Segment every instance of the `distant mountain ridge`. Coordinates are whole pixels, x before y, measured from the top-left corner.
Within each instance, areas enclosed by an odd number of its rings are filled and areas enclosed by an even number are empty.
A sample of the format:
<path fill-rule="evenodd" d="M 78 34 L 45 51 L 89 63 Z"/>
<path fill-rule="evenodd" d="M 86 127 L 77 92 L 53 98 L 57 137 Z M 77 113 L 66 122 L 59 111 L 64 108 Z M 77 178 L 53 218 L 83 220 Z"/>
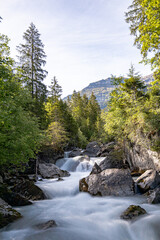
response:
<path fill-rule="evenodd" d="M 107 106 L 107 101 L 109 100 L 109 96 L 111 92 L 114 88 L 113 84 L 112 86 L 111 78 L 106 78 L 108 79 L 104 79 L 94 82 L 90 83 L 89 85 L 80 91 L 81 96 L 82 95 L 86 94 L 89 99 L 92 93 L 93 92 L 96 97 L 97 100 L 102 110 L 103 109 Z M 141 80 L 145 81 L 146 85 L 148 85 L 154 80 L 153 75 L 154 74 L 151 74 L 141 78 L 143 79 Z M 66 101 L 69 96 L 69 98 L 73 95 L 70 95 L 66 97 L 62 100 Z"/>

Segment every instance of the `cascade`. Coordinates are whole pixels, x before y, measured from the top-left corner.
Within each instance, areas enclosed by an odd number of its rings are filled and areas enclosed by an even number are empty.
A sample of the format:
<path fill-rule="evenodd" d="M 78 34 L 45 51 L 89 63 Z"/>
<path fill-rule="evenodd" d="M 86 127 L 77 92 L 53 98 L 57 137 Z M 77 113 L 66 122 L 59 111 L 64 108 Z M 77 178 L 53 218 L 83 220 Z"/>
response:
<path fill-rule="evenodd" d="M 94 197 L 86 193 L 79 192 L 79 179 L 89 175 L 91 169 L 95 162 L 99 163 L 104 158 L 91 158 L 89 161 L 81 157 L 69 158 L 66 157 L 57 161 L 57 166 L 61 166 L 62 169 L 69 170 L 72 176 L 64 178 L 64 181 L 57 181 L 57 179 L 45 179 L 37 184 L 47 195 L 49 199 L 40 201 L 37 201 L 32 205 L 16 208 L 24 217 L 2 229 L 0 232 L 0 239 L 5 240 L 82 240 L 160 240 L 160 230 L 159 226 L 160 218 L 160 209 L 159 205 L 154 205 L 146 204 L 146 201 L 144 197 L 138 195 L 133 197 Z M 128 222 L 119 218 L 121 214 L 130 204 L 139 205 L 145 209 L 148 213 L 147 215 L 132 222 Z M 52 219 L 56 221 L 57 227 L 44 230 L 37 230 L 34 226 Z"/>

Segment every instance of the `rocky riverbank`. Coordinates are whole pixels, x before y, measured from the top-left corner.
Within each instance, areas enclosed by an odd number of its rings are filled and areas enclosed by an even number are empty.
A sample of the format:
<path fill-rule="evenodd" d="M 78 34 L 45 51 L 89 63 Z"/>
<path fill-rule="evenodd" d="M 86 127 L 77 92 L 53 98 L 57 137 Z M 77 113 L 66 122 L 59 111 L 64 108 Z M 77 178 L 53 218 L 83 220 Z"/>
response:
<path fill-rule="evenodd" d="M 114 142 L 112 142 L 105 144 L 99 144 L 96 142 L 90 142 L 84 150 L 76 148 L 68 153 L 70 158 L 76 157 L 74 164 L 75 169 L 80 163 L 87 162 L 89 166 L 91 157 L 105 157 L 99 164 L 95 163 L 89 175 L 79 181 L 79 191 L 86 192 L 94 196 L 132 196 L 137 193 L 147 195 L 147 199 L 148 203 L 160 203 L 160 173 L 155 169 L 155 165 L 150 164 L 146 165 L 146 168 L 138 168 L 137 161 L 141 162 L 140 157 L 135 162 L 135 156 L 131 163 L 131 159 L 132 155 L 130 155 L 130 161 L 128 161 L 121 147 Z M 56 160 L 52 161 L 47 158 L 46 162 L 43 153 L 43 157 L 38 156 L 38 160 L 30 160 L 23 173 L 17 170 L 11 171 L 0 171 L 0 196 L 1 200 L 0 211 L 0 227 L 2 227 L 22 216 L 11 207 L 29 205 L 33 203 L 33 201 L 46 199 L 45 195 L 39 187 L 35 185 L 35 181 L 39 175 L 39 180 L 46 178 L 56 178 L 60 180 L 64 177 L 70 176 L 69 172 L 65 170 L 62 170 L 54 164 Z M 137 178 L 133 180 L 133 176 L 140 176 Z M 55 160 L 60 157 L 54 155 Z"/>

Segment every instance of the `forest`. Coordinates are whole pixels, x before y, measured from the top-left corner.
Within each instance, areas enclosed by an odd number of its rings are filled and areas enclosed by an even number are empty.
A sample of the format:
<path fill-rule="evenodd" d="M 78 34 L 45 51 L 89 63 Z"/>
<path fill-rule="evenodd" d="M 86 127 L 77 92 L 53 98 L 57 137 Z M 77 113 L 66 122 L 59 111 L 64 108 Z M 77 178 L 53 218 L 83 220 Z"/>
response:
<path fill-rule="evenodd" d="M 111 93 L 107 108 L 102 112 L 93 93 L 89 99 L 85 95 L 81 96 L 79 92 L 74 91 L 71 98 L 65 102 L 61 99 L 62 89 L 55 76 L 51 80 L 50 86 L 47 87 L 43 82 L 47 75 L 47 71 L 45 70 L 46 56 L 39 32 L 35 25 L 32 22 L 23 35 L 23 42 L 17 48 L 18 62 L 10 57 L 9 39 L 6 35 L 0 34 L 0 150 L 0 164 L 6 166 L 21 166 L 31 158 L 35 158 L 38 152 L 43 150 L 46 147 L 56 152 L 61 152 L 76 147 L 85 148 L 88 143 L 95 140 L 99 142 L 104 143 L 114 140 L 123 145 L 125 141 L 134 142 L 154 151 L 160 152 L 160 55 L 159 51 L 160 45 L 160 14 L 159 1 L 151 0 L 134 0 L 128 11 L 125 15 L 126 21 L 130 27 L 130 32 L 134 37 L 135 41 L 134 43 L 140 50 L 142 57 L 142 62 L 146 64 L 150 64 L 154 74 L 154 81 L 148 86 L 146 86 L 132 64 L 127 77 L 121 76 L 120 77 L 112 76 L 114 89 Z M 2 18 L 0 24 L 4 24 Z"/>

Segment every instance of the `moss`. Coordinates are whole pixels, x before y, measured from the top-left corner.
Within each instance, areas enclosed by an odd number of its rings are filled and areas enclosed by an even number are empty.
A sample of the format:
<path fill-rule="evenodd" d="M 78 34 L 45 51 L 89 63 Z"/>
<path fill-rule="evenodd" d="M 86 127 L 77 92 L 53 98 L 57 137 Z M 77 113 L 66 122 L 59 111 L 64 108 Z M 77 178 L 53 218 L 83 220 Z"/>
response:
<path fill-rule="evenodd" d="M 0 214 L 0 228 L 1 228 L 18 219 L 22 217 L 22 215 L 18 212 L 15 210 L 11 208 L 7 208 L 6 212 L 7 211 L 5 214 L 1 213 Z"/>
<path fill-rule="evenodd" d="M 122 219 L 126 220 L 130 220 L 144 214 L 146 214 L 146 213 L 145 209 L 144 209 L 139 206 L 134 205 L 130 205 L 123 213 L 121 216 Z"/>

